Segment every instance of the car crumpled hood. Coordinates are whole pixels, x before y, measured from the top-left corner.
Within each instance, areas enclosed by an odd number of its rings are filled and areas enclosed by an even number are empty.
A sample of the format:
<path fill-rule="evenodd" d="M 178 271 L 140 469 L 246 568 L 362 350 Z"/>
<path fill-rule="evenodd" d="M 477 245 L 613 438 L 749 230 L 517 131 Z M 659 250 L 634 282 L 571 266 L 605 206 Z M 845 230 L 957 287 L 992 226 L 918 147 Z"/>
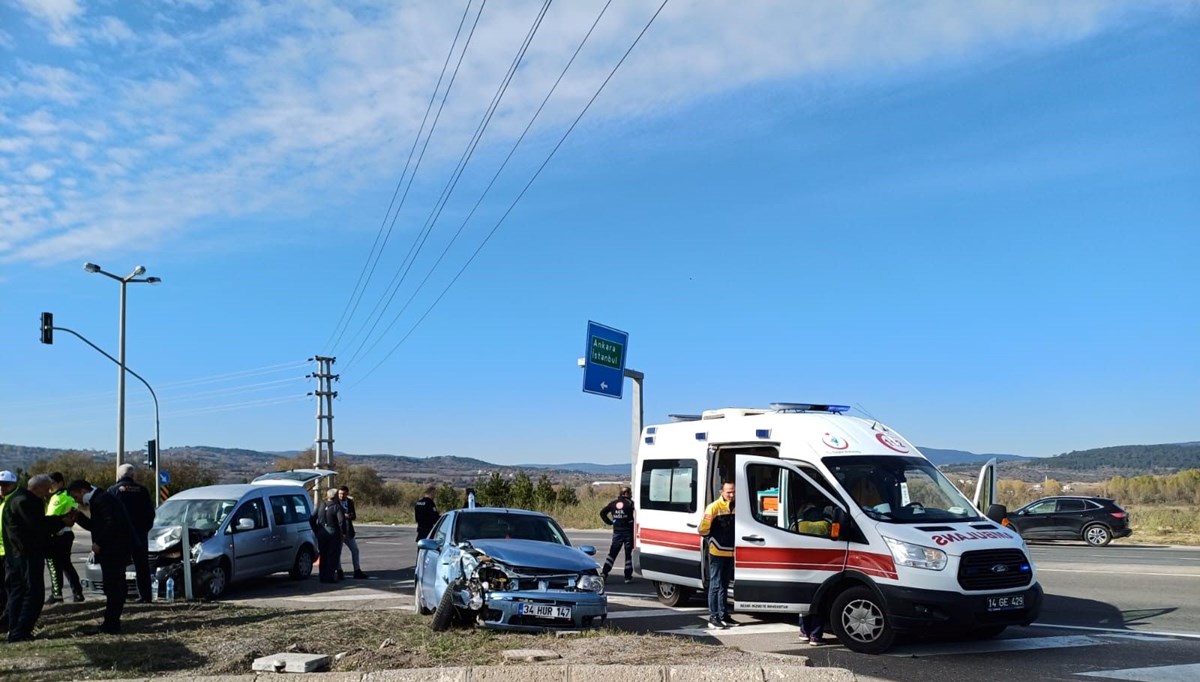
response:
<path fill-rule="evenodd" d="M 597 569 L 597 564 L 593 559 L 574 547 L 539 541 L 515 539 L 483 539 L 471 541 L 471 545 L 496 560 L 515 567 L 524 567 L 579 572 Z"/>

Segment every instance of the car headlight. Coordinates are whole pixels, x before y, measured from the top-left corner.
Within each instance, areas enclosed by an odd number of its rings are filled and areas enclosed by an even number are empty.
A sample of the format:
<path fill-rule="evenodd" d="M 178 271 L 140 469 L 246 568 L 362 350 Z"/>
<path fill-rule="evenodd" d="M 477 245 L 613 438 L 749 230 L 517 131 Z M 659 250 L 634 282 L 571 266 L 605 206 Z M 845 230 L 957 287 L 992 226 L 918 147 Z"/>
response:
<path fill-rule="evenodd" d="M 605 584 L 602 578 L 596 575 L 581 575 L 577 583 L 577 590 L 582 591 L 601 593 L 604 591 Z"/>
<path fill-rule="evenodd" d="M 884 539 L 888 546 L 896 564 L 911 567 L 932 570 L 941 570 L 945 568 L 947 561 L 947 554 L 941 550 L 898 540 L 885 536 Z"/>

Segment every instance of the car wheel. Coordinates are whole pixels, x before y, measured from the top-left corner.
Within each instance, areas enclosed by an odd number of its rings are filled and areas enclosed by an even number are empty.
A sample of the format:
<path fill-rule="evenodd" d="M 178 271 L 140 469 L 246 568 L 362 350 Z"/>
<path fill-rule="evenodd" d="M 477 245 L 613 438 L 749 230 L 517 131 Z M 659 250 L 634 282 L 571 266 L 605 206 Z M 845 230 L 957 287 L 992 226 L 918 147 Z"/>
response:
<path fill-rule="evenodd" d="M 857 653 L 881 654 L 890 648 L 895 638 L 895 632 L 887 618 L 884 606 L 880 598 L 867 587 L 857 586 L 845 590 L 834 600 L 831 612 L 833 630 L 842 644 Z"/>
<path fill-rule="evenodd" d="M 311 575 L 315 558 L 313 551 L 310 547 L 304 546 L 298 551 L 292 568 L 289 572 L 289 576 L 293 579 L 298 580 L 306 579 Z"/>
<path fill-rule="evenodd" d="M 683 587 L 669 583 L 655 581 L 654 583 L 657 599 L 663 604 L 670 607 L 675 607 L 685 605 L 689 600 L 693 592 L 690 588 Z"/>
<path fill-rule="evenodd" d="M 209 574 L 203 585 L 206 594 L 206 598 L 212 600 L 219 599 L 225 594 L 228 584 L 229 571 L 227 565 L 223 559 L 209 568 Z"/>
<path fill-rule="evenodd" d="M 453 602 L 453 596 L 458 586 L 456 583 L 447 586 L 439 603 L 433 615 L 431 625 L 431 629 L 435 631 L 444 631 L 450 628 L 455 618 L 456 608 Z"/>
<path fill-rule="evenodd" d="M 420 615 L 428 615 L 433 612 L 425 606 L 423 602 L 423 592 L 418 576 L 418 579 L 414 587 L 414 604 L 413 613 Z"/>
<path fill-rule="evenodd" d="M 1110 530 L 1105 526 L 1101 524 L 1094 524 L 1085 528 L 1083 532 L 1083 538 L 1087 544 L 1096 547 L 1102 547 L 1108 545 L 1112 538 Z"/>

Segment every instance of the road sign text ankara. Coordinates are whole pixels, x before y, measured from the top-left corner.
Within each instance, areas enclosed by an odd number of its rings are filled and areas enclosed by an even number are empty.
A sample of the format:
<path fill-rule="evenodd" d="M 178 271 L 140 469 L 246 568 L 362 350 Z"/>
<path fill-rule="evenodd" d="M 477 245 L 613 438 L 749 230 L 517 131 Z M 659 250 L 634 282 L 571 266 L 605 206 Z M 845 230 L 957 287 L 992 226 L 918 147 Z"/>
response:
<path fill-rule="evenodd" d="M 616 369 L 624 369 L 624 345 L 598 337 L 592 336 L 591 341 L 591 347 L 590 358 L 593 363 Z"/>
<path fill-rule="evenodd" d="M 628 333 L 589 321 L 587 329 L 587 339 L 585 354 L 583 392 L 620 399 L 622 395 L 628 337 Z"/>

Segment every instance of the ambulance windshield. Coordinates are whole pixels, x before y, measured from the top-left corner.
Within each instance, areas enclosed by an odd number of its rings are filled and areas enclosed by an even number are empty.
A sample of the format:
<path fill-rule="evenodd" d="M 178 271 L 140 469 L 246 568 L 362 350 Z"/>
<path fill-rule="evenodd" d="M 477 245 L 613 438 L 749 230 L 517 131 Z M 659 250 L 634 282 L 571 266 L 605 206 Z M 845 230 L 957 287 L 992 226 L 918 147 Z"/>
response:
<path fill-rule="evenodd" d="M 972 505 L 934 465 L 920 457 L 870 456 L 825 457 L 824 461 L 842 487 L 867 515 L 874 519 L 894 523 L 919 523 L 969 521 L 981 520 Z"/>

